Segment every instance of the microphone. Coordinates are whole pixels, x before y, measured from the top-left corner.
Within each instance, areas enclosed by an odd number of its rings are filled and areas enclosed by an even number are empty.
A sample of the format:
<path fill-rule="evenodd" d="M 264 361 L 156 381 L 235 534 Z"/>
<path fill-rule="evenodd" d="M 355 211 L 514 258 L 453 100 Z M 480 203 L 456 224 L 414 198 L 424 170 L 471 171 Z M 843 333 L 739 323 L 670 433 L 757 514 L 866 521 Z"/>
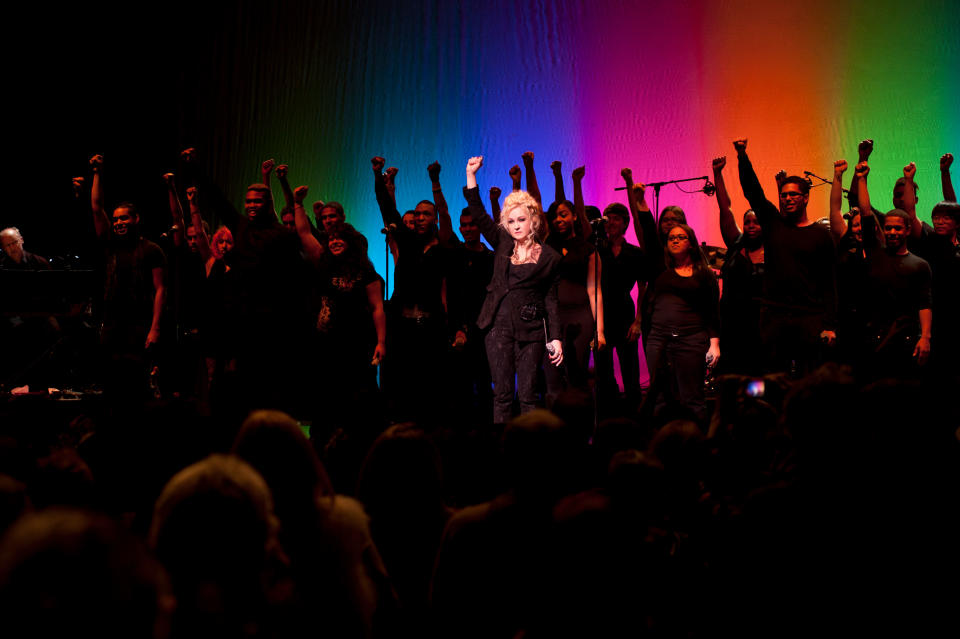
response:
<path fill-rule="evenodd" d="M 381 234 L 388 235 L 397 230 L 397 226 L 395 223 L 391 223 L 386 227 L 380 230 Z"/>
<path fill-rule="evenodd" d="M 594 227 L 600 227 L 605 226 L 606 218 L 601 217 L 589 220 L 589 224 Z"/>
<path fill-rule="evenodd" d="M 711 181 L 707 180 L 702 189 L 702 191 L 705 195 L 710 196 L 714 195 L 716 192 L 716 187 Z"/>
<path fill-rule="evenodd" d="M 174 234 L 181 229 L 178 225 L 173 225 L 159 236 L 164 239 L 169 238 L 173 234 Z"/>

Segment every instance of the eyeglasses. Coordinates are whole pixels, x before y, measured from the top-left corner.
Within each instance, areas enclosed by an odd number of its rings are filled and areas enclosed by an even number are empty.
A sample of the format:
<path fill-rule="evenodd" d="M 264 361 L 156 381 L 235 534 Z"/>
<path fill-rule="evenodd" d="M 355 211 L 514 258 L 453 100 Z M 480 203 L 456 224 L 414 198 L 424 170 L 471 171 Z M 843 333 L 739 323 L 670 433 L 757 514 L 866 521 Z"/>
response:
<path fill-rule="evenodd" d="M 673 235 L 668 238 L 668 241 L 673 242 L 679 242 L 686 241 L 689 239 L 687 235 Z"/>
<path fill-rule="evenodd" d="M 780 194 L 780 198 L 783 199 L 799 198 L 803 197 L 803 194 L 799 192 L 784 192 Z"/>

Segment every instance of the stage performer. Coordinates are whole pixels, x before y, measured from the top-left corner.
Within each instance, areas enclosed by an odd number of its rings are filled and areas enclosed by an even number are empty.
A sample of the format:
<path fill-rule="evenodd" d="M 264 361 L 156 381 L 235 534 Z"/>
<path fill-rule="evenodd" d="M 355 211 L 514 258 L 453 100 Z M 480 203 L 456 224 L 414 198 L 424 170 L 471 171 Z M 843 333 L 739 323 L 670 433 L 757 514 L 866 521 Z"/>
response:
<path fill-rule="evenodd" d="M 529 192 L 515 191 L 505 199 L 498 226 L 487 213 L 480 198 L 475 172 L 482 166 L 482 157 L 472 157 L 467 161 L 465 194 L 470 214 L 495 252 L 493 275 L 476 325 L 486 333 L 485 342 L 494 385 L 494 423 L 503 424 L 510 420 L 516 375 L 521 413 L 535 409 L 535 388 L 538 366 L 543 357 L 545 340 L 551 354 L 550 363 L 557 367 L 563 362 L 563 348 L 560 338 L 557 294 L 561 256 L 542 241 L 547 228 L 541 208 Z"/>

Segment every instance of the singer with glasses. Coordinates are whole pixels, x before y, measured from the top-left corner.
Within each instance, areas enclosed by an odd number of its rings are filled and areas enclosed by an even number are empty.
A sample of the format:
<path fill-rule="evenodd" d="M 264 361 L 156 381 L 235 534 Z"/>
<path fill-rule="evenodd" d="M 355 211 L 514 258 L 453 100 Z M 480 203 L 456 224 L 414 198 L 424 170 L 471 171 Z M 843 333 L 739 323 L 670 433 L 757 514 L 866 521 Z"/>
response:
<path fill-rule="evenodd" d="M 544 354 L 545 342 L 550 364 L 558 367 L 563 361 L 563 348 L 560 338 L 560 324 L 558 314 L 558 295 L 560 254 L 543 242 L 547 227 L 541 207 L 529 193 L 517 190 L 505 198 L 498 225 L 486 211 L 480 197 L 475 173 L 482 167 L 483 157 L 471 157 L 466 164 L 466 184 L 464 192 L 470 215 L 495 253 L 493 274 L 476 323 L 485 334 L 485 343 L 494 386 L 494 424 L 505 424 L 511 417 L 515 376 L 521 414 L 536 408 L 536 389 L 537 371 Z"/>
<path fill-rule="evenodd" d="M 666 268 L 648 289 L 644 301 L 645 320 L 649 327 L 645 348 L 651 383 L 644 411 L 661 410 L 668 404 L 679 404 L 702 424 L 706 424 L 707 414 L 704 392 L 704 379 L 707 367 L 715 367 L 720 360 L 718 303 L 719 299 L 718 283 L 703 254 L 693 229 L 685 224 L 677 224 L 668 231 L 664 256 Z"/>

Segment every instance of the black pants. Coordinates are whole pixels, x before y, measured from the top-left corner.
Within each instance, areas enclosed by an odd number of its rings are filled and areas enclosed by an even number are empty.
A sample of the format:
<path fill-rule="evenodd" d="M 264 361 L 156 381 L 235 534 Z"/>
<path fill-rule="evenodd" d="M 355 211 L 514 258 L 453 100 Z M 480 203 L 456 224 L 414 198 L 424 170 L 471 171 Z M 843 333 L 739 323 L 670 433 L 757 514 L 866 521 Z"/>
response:
<path fill-rule="evenodd" d="M 650 334 L 645 344 L 647 363 L 651 377 L 650 392 L 647 402 L 654 402 L 655 409 L 661 409 L 671 401 L 678 403 L 687 409 L 701 422 L 706 422 L 707 414 L 704 392 L 704 382 L 706 371 L 705 357 L 709 347 L 709 337 L 706 330 L 687 335 L 679 335 L 655 329 Z"/>
<path fill-rule="evenodd" d="M 526 413 L 536 408 L 537 395 L 536 391 L 537 371 L 544 354 L 545 346 L 543 340 L 529 341 L 517 341 L 512 325 L 501 315 L 485 337 L 485 342 L 490 371 L 494 386 L 493 411 L 493 423 L 506 423 L 511 418 L 514 395 L 515 377 L 521 413 Z"/>
<path fill-rule="evenodd" d="M 640 397 L 639 372 L 639 361 L 638 342 L 625 340 L 625 337 L 614 342 L 608 340 L 606 349 L 596 351 L 594 355 L 598 394 L 604 403 L 614 400 L 618 394 L 618 388 L 614 372 L 613 353 L 615 349 L 619 361 L 625 396 L 627 400 L 629 409 L 635 409 Z"/>
<path fill-rule="evenodd" d="M 785 309 L 762 307 L 760 317 L 760 330 L 762 347 L 766 357 L 765 373 L 787 372 L 795 376 L 805 376 L 820 366 L 824 359 L 824 349 L 820 336 L 822 329 L 822 316 L 818 314 L 805 314 Z"/>
<path fill-rule="evenodd" d="M 551 408 L 559 393 L 570 387 L 588 391 L 588 369 L 591 343 L 594 327 L 592 313 L 588 304 L 583 306 L 560 308 L 563 356 L 564 361 L 561 367 L 554 366 L 545 357 L 543 361 L 544 373 L 547 389 L 547 407 Z"/>

